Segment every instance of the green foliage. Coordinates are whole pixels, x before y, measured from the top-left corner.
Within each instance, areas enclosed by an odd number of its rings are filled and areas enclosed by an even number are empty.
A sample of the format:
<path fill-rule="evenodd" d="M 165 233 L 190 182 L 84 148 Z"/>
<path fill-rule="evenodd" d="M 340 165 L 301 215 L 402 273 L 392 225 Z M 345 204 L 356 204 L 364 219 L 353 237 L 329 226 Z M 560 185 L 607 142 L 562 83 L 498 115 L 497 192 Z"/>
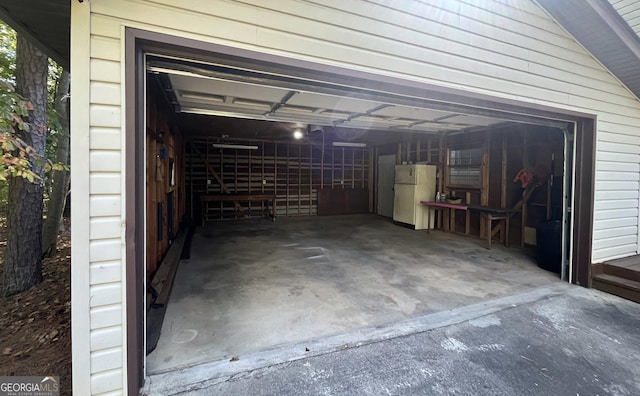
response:
<path fill-rule="evenodd" d="M 32 164 L 36 163 L 43 166 L 47 175 L 50 175 L 52 170 L 68 170 L 68 166 L 55 162 L 56 145 L 58 140 L 57 136 L 63 129 L 59 123 L 55 108 L 57 81 L 63 69 L 54 62 L 49 60 L 48 97 L 48 126 L 46 158 L 42 158 L 36 155 L 33 149 L 20 136 L 19 131 L 28 132 L 29 125 L 24 120 L 28 115 L 28 111 L 32 109 L 32 105 L 26 100 L 18 95 L 14 90 L 16 45 L 16 32 L 0 20 L 0 213 L 5 212 L 8 188 L 6 181 L 8 177 L 23 177 L 32 182 L 40 178 L 32 170 Z"/>
<path fill-rule="evenodd" d="M 32 147 L 19 137 L 17 131 L 28 132 L 29 127 L 28 123 L 24 122 L 24 118 L 32 108 L 31 103 L 18 95 L 10 84 L 6 82 L 0 82 L 0 180 L 6 180 L 8 176 L 19 177 L 23 177 L 32 182 L 39 177 L 32 170 L 31 159 L 40 160 Z"/>
<path fill-rule="evenodd" d="M 16 32 L 3 22 L 0 20 L 0 80 L 11 82 L 14 81 L 15 72 L 16 40 Z"/>

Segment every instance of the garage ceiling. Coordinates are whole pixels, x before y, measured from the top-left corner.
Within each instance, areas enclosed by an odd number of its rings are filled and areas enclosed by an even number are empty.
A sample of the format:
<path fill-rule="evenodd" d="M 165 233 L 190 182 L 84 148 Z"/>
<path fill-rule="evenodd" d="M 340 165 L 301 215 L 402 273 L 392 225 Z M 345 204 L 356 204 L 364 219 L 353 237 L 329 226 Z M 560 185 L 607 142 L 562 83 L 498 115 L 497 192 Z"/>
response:
<path fill-rule="evenodd" d="M 488 126 L 509 121 L 493 117 L 473 116 L 459 113 L 397 105 L 376 101 L 353 98 L 346 96 L 340 96 L 311 92 L 302 92 L 278 87 L 196 76 L 175 75 L 168 75 L 180 112 L 242 118 L 295 122 L 325 126 L 339 126 L 345 128 L 408 131 L 421 132 L 440 132 L 461 130 L 477 126 Z"/>
<path fill-rule="evenodd" d="M 423 98 L 395 98 L 379 93 L 364 92 L 354 87 L 339 86 L 246 70 L 233 70 L 228 67 L 157 57 L 149 57 L 147 71 L 156 75 L 167 97 L 183 120 L 188 120 L 188 115 L 203 115 L 242 119 L 273 121 L 345 129 L 371 130 L 389 132 L 420 133 L 438 133 L 474 130 L 511 122 L 541 123 L 540 119 L 527 120 L 520 115 L 494 112 L 484 109 L 470 108 L 448 103 L 435 103 Z"/>

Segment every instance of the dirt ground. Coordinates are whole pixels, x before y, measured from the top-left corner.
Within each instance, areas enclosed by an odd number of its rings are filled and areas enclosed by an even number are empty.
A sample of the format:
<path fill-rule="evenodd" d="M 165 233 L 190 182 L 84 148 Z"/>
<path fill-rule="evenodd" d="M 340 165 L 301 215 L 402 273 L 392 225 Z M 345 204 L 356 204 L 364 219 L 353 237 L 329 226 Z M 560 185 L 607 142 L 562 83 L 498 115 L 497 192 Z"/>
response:
<path fill-rule="evenodd" d="M 8 298 L 0 297 L 0 375 L 5 376 L 9 375 L 60 376 L 62 395 L 71 394 L 71 368 L 70 257 L 70 239 L 68 223 L 65 232 L 59 237 L 58 254 L 53 258 L 43 260 L 43 282 L 22 293 Z M 2 273 L 6 243 L 6 232 L 4 218 L 0 222 L 0 275 Z"/>

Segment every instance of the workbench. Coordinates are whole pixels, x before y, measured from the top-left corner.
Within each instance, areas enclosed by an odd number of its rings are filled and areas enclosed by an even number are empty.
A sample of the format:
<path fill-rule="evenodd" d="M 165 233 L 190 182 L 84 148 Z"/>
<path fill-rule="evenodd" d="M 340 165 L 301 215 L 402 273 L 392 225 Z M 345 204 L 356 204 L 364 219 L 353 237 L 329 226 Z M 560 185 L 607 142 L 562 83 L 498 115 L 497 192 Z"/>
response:
<path fill-rule="evenodd" d="M 206 202 L 235 202 L 237 210 L 243 211 L 243 208 L 239 204 L 239 202 L 266 202 L 266 217 L 269 217 L 269 206 L 271 206 L 271 218 L 275 223 L 276 217 L 276 194 L 206 194 L 200 196 L 202 211 L 202 225 L 204 225 L 206 218 Z"/>
<path fill-rule="evenodd" d="M 500 208 L 478 205 L 470 205 L 452 204 L 444 202 L 430 201 L 420 201 L 421 205 L 426 206 L 435 210 L 438 210 L 442 213 L 444 209 L 453 210 L 461 210 L 465 211 L 472 210 L 479 211 L 483 215 L 486 222 L 486 238 L 488 249 L 491 249 L 492 239 L 494 235 L 502 229 L 503 230 L 504 243 L 507 248 L 509 244 L 509 219 L 514 213 L 519 212 L 519 209 L 505 208 Z M 445 231 L 449 231 L 452 227 L 448 222 L 451 216 L 446 216 L 446 221 L 443 215 L 443 227 Z M 427 224 L 430 225 L 430 209 L 427 212 Z M 499 222 L 494 228 L 493 223 L 497 219 Z M 500 226 L 502 223 L 502 228 Z"/>

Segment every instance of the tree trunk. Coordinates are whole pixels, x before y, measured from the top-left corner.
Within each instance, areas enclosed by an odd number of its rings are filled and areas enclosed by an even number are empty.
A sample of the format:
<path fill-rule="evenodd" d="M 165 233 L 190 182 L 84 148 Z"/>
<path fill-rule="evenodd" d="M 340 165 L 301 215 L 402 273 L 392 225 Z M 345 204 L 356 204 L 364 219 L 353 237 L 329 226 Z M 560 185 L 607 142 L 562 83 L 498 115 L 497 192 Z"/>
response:
<path fill-rule="evenodd" d="M 33 110 L 28 114 L 29 131 L 16 131 L 25 142 L 33 147 L 40 160 L 31 158 L 32 169 L 39 178 L 31 182 L 21 177 L 12 177 L 9 181 L 9 188 L 7 226 L 7 242 L 3 278 L 3 294 L 7 296 L 20 292 L 42 281 L 42 254 L 41 245 L 44 180 L 44 170 L 42 161 L 45 157 L 47 122 L 47 92 L 48 58 L 25 38 L 18 34 L 16 52 L 16 91 L 32 102 Z"/>
<path fill-rule="evenodd" d="M 69 183 L 68 171 L 64 169 L 52 171 L 52 182 L 53 185 L 47 209 L 47 216 L 44 222 L 42 237 L 42 249 L 44 257 L 51 257 L 55 255 L 57 251 L 57 237 L 59 232 L 62 219 L 62 215 L 68 191 Z M 68 165 L 69 155 L 69 133 L 68 104 L 67 95 L 69 90 L 70 80 L 70 76 L 67 71 L 63 71 L 59 78 L 55 98 L 55 107 L 58 120 L 61 129 L 58 134 L 57 140 L 56 159 L 55 161 L 61 164 Z"/>

